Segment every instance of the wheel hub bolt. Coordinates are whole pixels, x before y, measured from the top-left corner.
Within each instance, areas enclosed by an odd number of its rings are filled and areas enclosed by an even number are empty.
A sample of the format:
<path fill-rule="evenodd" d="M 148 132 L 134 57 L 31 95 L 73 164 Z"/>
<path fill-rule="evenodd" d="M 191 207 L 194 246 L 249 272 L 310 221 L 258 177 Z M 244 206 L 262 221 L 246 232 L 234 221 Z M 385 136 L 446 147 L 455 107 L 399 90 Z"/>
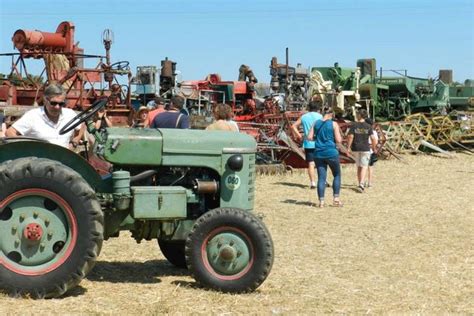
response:
<path fill-rule="evenodd" d="M 38 218 L 39 214 L 37 211 L 34 211 L 33 213 L 33 217 L 36 218 Z"/>
<path fill-rule="evenodd" d="M 50 222 L 50 221 L 47 217 L 44 221 L 45 225 L 48 226 L 49 226 Z"/>
<path fill-rule="evenodd" d="M 39 224 L 33 223 L 31 223 L 27 225 L 24 230 L 23 233 L 24 238 L 25 238 L 31 241 L 38 241 L 42 238 L 43 232 L 43 230 Z"/>
<path fill-rule="evenodd" d="M 18 247 L 20 244 L 20 240 L 16 239 L 18 240 L 15 240 L 14 245 L 16 247 Z"/>
<path fill-rule="evenodd" d="M 40 250 L 44 250 L 45 246 L 44 242 L 43 244 L 42 242 L 40 245 Z"/>
<path fill-rule="evenodd" d="M 20 214 L 19 217 L 20 222 L 23 222 L 24 221 L 26 217 L 25 214 Z"/>
<path fill-rule="evenodd" d="M 219 254 L 221 259 L 225 261 L 233 261 L 235 258 L 236 254 L 234 248 L 227 246 L 226 246 L 222 248 Z"/>
<path fill-rule="evenodd" d="M 234 240 L 230 241 L 229 245 L 232 246 L 234 245 L 234 241 L 232 241 Z"/>
<path fill-rule="evenodd" d="M 240 252 L 239 250 L 236 255 L 238 257 L 240 257 L 242 254 L 241 250 Z"/>
<path fill-rule="evenodd" d="M 12 227 L 11 231 L 12 229 L 12 234 L 15 234 L 17 231 L 17 226 L 16 225 L 12 226 Z"/>

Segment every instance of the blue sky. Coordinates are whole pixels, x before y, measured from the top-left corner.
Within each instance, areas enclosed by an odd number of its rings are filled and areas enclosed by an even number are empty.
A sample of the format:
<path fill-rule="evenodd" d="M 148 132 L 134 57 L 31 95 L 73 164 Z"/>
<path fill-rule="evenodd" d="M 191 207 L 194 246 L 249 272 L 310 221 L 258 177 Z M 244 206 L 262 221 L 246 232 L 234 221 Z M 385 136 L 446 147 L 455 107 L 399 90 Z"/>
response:
<path fill-rule="evenodd" d="M 290 64 L 299 62 L 306 66 L 330 66 L 337 60 L 341 66 L 354 67 L 358 58 L 373 57 L 377 58 L 377 66 L 386 69 L 407 69 L 410 75 L 425 77 L 438 75 L 438 69 L 453 68 L 455 80 L 462 81 L 467 78 L 474 78 L 474 0 L 430 1 L 425 0 L 399 1 L 305 1 L 301 0 L 227 1 L 202 0 L 198 1 L 90 1 L 32 1 L 12 0 L 0 2 L 0 52 L 12 52 L 11 38 L 15 30 L 22 28 L 54 32 L 58 24 L 65 20 L 72 21 L 76 26 L 76 39 L 88 54 L 104 54 L 101 38 L 102 31 L 108 27 L 115 33 L 115 42 L 112 47 L 112 61 L 129 60 L 135 72 L 136 65 L 158 65 L 165 56 L 176 61 L 184 79 L 201 79 L 208 73 L 219 72 L 225 80 L 236 80 L 239 66 L 243 63 L 251 66 L 260 82 L 268 82 L 270 78 L 268 67 L 272 56 L 277 56 L 283 64 L 285 56 L 285 47 L 290 47 Z M 8 72 L 10 62 L 9 58 L 0 58 L 0 72 Z"/>

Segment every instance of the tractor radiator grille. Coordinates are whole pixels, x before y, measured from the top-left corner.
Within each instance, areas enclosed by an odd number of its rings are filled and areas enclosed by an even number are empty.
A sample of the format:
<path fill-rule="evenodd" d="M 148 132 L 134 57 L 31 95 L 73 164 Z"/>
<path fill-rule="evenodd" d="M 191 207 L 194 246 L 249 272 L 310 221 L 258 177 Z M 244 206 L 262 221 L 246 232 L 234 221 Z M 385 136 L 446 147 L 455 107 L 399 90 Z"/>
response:
<path fill-rule="evenodd" d="M 255 198 L 255 183 L 256 179 L 255 160 L 255 155 L 250 155 L 249 158 L 249 162 L 248 191 L 248 202 L 252 201 L 253 202 Z"/>

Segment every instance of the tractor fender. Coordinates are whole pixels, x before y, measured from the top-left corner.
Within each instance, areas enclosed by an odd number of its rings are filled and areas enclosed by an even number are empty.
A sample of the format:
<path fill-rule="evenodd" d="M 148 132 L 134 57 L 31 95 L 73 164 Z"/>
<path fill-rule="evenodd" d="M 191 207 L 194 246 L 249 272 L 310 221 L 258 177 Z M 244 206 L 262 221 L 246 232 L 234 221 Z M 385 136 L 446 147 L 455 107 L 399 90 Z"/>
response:
<path fill-rule="evenodd" d="M 107 183 L 86 160 L 69 149 L 53 144 L 37 140 L 16 138 L 12 139 L 5 138 L 2 143 L 0 139 L 0 164 L 6 161 L 27 157 L 34 157 L 50 159 L 54 161 L 57 161 L 71 168 L 82 176 L 94 190 L 101 192 L 107 192 Z"/>

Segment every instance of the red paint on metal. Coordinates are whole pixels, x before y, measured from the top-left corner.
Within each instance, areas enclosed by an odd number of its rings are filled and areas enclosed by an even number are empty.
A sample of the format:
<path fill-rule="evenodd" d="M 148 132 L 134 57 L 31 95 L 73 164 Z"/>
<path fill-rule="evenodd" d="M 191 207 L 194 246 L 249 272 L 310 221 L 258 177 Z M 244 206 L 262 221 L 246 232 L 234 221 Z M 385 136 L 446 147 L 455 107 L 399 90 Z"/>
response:
<path fill-rule="evenodd" d="M 12 39 L 14 45 L 20 52 L 28 55 L 31 54 L 35 54 L 45 52 L 57 52 L 71 53 L 75 52 L 76 48 L 74 44 L 74 25 L 70 22 L 61 22 L 55 32 L 56 33 L 38 31 L 24 30 L 20 29 L 15 32 Z M 41 56 L 33 56 L 37 58 Z"/>
<path fill-rule="evenodd" d="M 38 241 L 42 238 L 43 234 L 43 230 L 41 226 L 39 224 L 35 223 L 29 223 L 24 229 L 23 234 L 24 238 L 25 238 L 31 241 Z"/>
<path fill-rule="evenodd" d="M 12 40 L 16 48 L 20 51 L 30 46 L 38 46 L 56 48 L 64 49 L 66 45 L 66 40 L 61 34 L 45 32 L 24 30 L 17 30 L 14 35 Z"/>

